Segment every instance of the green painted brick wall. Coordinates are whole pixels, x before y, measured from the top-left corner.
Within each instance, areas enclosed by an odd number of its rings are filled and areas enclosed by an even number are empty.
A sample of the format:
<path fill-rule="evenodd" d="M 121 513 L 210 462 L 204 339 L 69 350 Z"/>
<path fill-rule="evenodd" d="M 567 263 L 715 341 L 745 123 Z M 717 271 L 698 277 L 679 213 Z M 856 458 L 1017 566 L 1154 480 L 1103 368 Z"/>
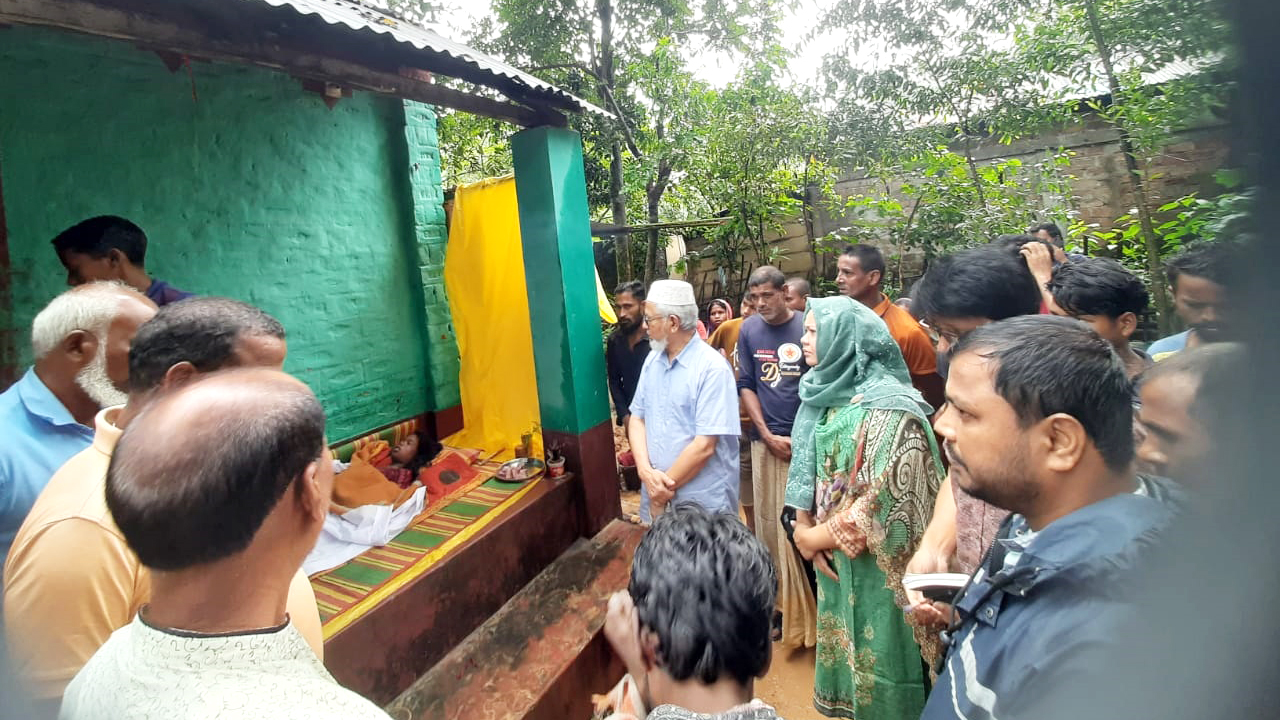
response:
<path fill-rule="evenodd" d="M 65 286 L 64 274 L 48 242 L 60 229 L 88 216 L 111 213 L 133 218 L 150 236 L 147 270 L 183 289 L 244 299 L 279 317 L 289 332 L 290 350 L 286 368 L 314 387 L 329 412 L 331 438 L 341 438 L 426 410 L 457 403 L 457 356 L 440 275 L 445 235 L 434 118 L 429 109 L 357 92 L 331 110 L 287 75 L 230 64 L 192 62 L 194 79 L 184 70 L 171 74 L 156 56 L 129 44 L 17 26 L 0 32 L 0 161 L 13 271 L 13 307 L 4 321 L 17 331 L 23 360 L 29 360 L 28 329 L 34 313 Z"/>

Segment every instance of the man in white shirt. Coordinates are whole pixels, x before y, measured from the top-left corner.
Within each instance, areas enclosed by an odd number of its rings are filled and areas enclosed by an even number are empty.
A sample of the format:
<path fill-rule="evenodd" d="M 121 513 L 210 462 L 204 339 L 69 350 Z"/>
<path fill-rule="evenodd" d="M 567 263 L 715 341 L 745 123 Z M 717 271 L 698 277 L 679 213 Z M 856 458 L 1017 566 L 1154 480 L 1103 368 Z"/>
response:
<path fill-rule="evenodd" d="M 130 624 L 115 632 L 68 685 L 60 715 L 64 720 L 151 718 L 379 718 L 389 717 L 370 702 L 336 684 L 293 624 L 286 610 L 290 584 L 322 528 L 333 485 L 331 458 L 325 446 L 325 415 L 308 387 L 278 370 L 246 369 L 211 374 L 155 401 L 130 422 L 115 447 L 106 481 L 106 503 L 126 542 L 151 573 L 151 598 Z"/>

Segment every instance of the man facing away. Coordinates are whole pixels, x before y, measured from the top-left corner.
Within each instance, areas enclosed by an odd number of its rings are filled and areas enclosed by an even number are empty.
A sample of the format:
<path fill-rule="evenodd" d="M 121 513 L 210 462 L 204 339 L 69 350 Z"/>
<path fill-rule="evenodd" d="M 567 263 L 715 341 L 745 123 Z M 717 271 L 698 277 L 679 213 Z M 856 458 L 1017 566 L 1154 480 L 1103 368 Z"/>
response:
<path fill-rule="evenodd" d="M 52 240 L 55 251 L 66 270 L 68 286 L 76 286 L 92 281 L 111 280 L 124 283 L 143 293 L 159 306 L 179 301 L 193 295 L 172 287 L 164 281 L 152 279 L 146 272 L 145 263 L 147 240 L 144 232 L 135 224 L 121 217 L 106 215 L 87 219 L 63 231 Z"/>
<path fill-rule="evenodd" d="M 1234 256 L 1229 245 L 1207 243 L 1190 247 L 1166 262 L 1165 270 L 1172 291 L 1175 312 L 1188 329 L 1180 333 L 1158 340 L 1149 346 L 1148 353 L 1158 362 L 1182 350 L 1214 342 L 1222 341 L 1228 320 L 1226 307 L 1230 298 L 1228 280 Z"/>
<path fill-rule="evenodd" d="M 743 410 L 740 402 L 740 420 L 742 432 L 739 438 L 739 497 L 744 519 L 753 533 L 755 528 L 754 513 L 754 498 L 750 443 L 751 443 L 750 430 L 752 426 L 750 418 Z M 712 333 L 707 342 L 714 349 L 720 352 L 730 363 L 735 379 L 738 374 L 737 344 L 742 323 L 754 312 L 754 303 L 749 292 L 743 297 L 740 316 L 725 321 Z"/>
<path fill-rule="evenodd" d="M 629 588 L 610 597 L 604 633 L 639 688 L 642 701 L 650 709 L 646 720 L 777 720 L 776 711 L 753 697 L 753 681 L 767 672 L 771 660 L 770 619 L 775 605 L 776 574 L 766 548 L 731 514 L 711 514 L 696 506 L 678 505 L 657 519 L 638 545 L 633 561 Z"/>
<path fill-rule="evenodd" d="M 773 266 L 761 266 L 748 277 L 748 286 L 758 313 L 743 322 L 738 341 L 738 388 L 741 402 L 752 423 L 755 437 L 751 443 L 755 532 L 772 554 L 780 579 L 781 641 L 785 648 L 813 646 L 816 642 L 816 604 L 801 556 L 792 544 L 780 518 L 784 508 L 785 489 L 791 456 L 791 432 L 800 401 L 798 392 L 801 378 L 807 370 L 800 344 L 803 333 L 803 316 L 786 306 L 784 294 L 785 276 Z"/>
<path fill-rule="evenodd" d="M 617 425 L 625 427 L 630 413 L 629 408 L 635 393 L 641 370 L 650 351 L 643 321 L 645 294 L 644 285 L 636 280 L 620 284 L 615 291 L 615 300 L 618 312 L 618 324 L 606 342 L 606 364 L 609 388 L 617 417 Z"/>
<path fill-rule="evenodd" d="M 683 281 L 657 280 L 650 287 L 644 306 L 644 318 L 652 350 L 644 365 L 632 404 L 628 435 L 642 484 L 640 516 L 647 523 L 673 501 L 692 502 L 714 512 L 735 512 L 738 505 L 738 407 L 731 369 L 722 356 L 696 335 L 698 309 L 691 285 Z"/>
<path fill-rule="evenodd" d="M 154 401 L 128 424 L 115 449 L 106 480 L 106 504 L 126 541 L 151 574 L 151 597 L 130 623 L 114 633 L 69 684 L 59 716 L 65 720 L 100 718 L 388 718 L 376 705 L 337 685 L 292 622 L 287 608 L 291 584 L 319 534 L 328 511 L 333 482 L 332 460 L 325 446 L 325 412 L 305 385 L 279 371 L 241 368 L 201 378 Z"/>
<path fill-rule="evenodd" d="M 914 306 L 920 316 L 939 333 L 938 349 L 946 354 L 962 338 L 975 329 L 992 322 L 1015 316 L 1037 314 L 1040 308 L 1041 296 L 1035 280 L 1024 262 L 1004 248 L 990 245 L 958 252 L 935 261 L 913 291 Z M 906 570 L 913 573 L 946 572 L 954 566 L 963 573 L 973 571 L 1007 513 L 965 493 L 955 486 L 949 474 L 939 491 L 931 520 Z M 916 593 L 907 593 L 914 603 L 922 598 Z"/>
<path fill-rule="evenodd" d="M 129 354 L 129 393 L 126 404 L 104 409 L 97 416 L 93 446 L 77 454 L 57 471 L 37 500 L 17 534 L 5 568 L 4 601 L 5 629 L 16 671 L 35 700 L 55 705 L 69 681 L 114 631 L 130 622 L 151 593 L 151 577 L 124 539 L 103 498 L 107 468 L 122 431 L 150 404 L 204 373 L 232 367 L 282 368 L 287 349 L 284 328 L 273 317 L 254 307 L 235 300 L 205 297 L 166 306 L 138 330 Z M 299 572 L 291 594 L 291 617 L 319 655 L 323 648 L 318 612 L 309 581 Z"/>
<path fill-rule="evenodd" d="M 46 484 L 63 462 L 91 445 L 93 417 L 101 407 L 122 403 L 127 379 L 129 346 L 139 326 L 155 314 L 155 305 L 141 294 L 117 283 L 95 283 L 64 292 L 48 304 L 33 320 L 31 340 L 35 362 L 22 378 L 0 395 L 0 424 L 5 430 L 4 442 L 0 444 L 0 561 L 6 554 L 17 530 Z"/>
<path fill-rule="evenodd" d="M 1130 339 L 1149 303 L 1149 295 L 1142 281 L 1113 260 L 1106 258 L 1086 258 L 1059 265 L 1053 272 L 1047 287 L 1054 301 L 1050 308 L 1053 314 L 1076 318 L 1089 324 L 1100 335 L 1109 341 L 1124 364 L 1127 376 L 1132 379 L 1152 365 L 1151 358 L 1130 345 Z"/>
<path fill-rule="evenodd" d="M 933 344 L 927 334 L 909 312 L 891 302 L 881 290 L 886 267 L 882 252 L 874 246 L 859 244 L 847 246 L 837 261 L 836 283 L 840 293 L 860 302 L 873 310 L 885 323 L 903 355 L 914 385 L 934 408 L 941 404 L 943 380 L 938 374 L 937 357 Z"/>
<path fill-rule="evenodd" d="M 1141 553 L 1171 520 L 1173 510 L 1157 496 L 1168 491 L 1168 483 L 1135 476 L 1129 381 L 1110 344 L 1085 325 L 1064 318 L 1037 316 L 1009 319 L 973 331 L 956 346 L 947 383 L 947 405 L 934 424 L 950 462 L 952 480 L 969 493 L 1010 512 L 990 550 L 949 612 L 948 651 L 922 718 L 1031 718 L 1050 691 L 1082 685 L 1114 647 L 1113 620 L 1140 597 L 1130 583 L 1141 563 Z"/>
<path fill-rule="evenodd" d="M 802 277 L 794 277 L 786 280 L 785 291 L 785 300 L 788 307 L 795 312 L 804 312 L 808 299 L 811 294 L 811 285 L 808 280 Z"/>

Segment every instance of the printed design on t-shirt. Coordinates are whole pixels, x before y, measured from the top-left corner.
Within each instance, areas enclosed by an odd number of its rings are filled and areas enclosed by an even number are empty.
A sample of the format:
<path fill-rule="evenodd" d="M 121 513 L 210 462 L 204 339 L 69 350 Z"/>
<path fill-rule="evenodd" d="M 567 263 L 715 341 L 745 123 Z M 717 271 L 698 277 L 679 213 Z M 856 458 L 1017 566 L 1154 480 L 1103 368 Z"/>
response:
<path fill-rule="evenodd" d="M 760 368 L 759 382 L 774 389 L 786 378 L 792 378 L 799 377 L 802 373 L 802 368 L 798 361 L 802 358 L 802 354 L 799 347 L 793 343 L 785 343 L 776 351 L 771 348 L 764 348 L 756 349 L 753 356 Z"/>

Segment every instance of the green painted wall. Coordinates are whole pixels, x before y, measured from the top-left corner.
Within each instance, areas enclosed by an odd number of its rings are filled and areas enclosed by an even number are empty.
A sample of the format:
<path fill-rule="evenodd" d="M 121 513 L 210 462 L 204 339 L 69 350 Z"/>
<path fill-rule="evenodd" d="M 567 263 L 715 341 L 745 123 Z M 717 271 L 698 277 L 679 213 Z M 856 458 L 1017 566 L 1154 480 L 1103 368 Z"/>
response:
<path fill-rule="evenodd" d="M 574 131 L 545 127 L 522 130 L 511 138 L 529 302 L 534 318 L 532 331 L 542 424 L 547 429 L 579 435 L 609 419 L 605 363 L 600 340 L 600 325 L 589 214 L 584 174 L 581 137 Z"/>
<path fill-rule="evenodd" d="M 192 62 L 194 81 L 184 69 L 171 74 L 156 56 L 129 44 L 38 29 L 16 27 L 0 31 L 0 160 L 13 271 L 12 327 L 18 330 L 20 352 L 28 359 L 27 327 L 37 310 L 64 287 L 64 274 L 48 242 L 60 229 L 88 216 L 109 213 L 127 216 L 144 227 L 151 241 L 146 264 L 152 275 L 197 293 L 226 295 L 255 303 L 280 319 L 290 333 L 287 369 L 312 385 L 327 407 L 333 440 L 423 411 L 457 404 L 456 359 L 444 296 L 422 288 L 435 266 L 419 261 L 443 236 L 444 216 L 423 204 L 439 194 L 438 150 L 434 148 L 434 117 L 421 105 L 409 115 L 402 102 L 358 93 L 331 110 L 287 75 L 236 65 Z M 454 377 L 448 378 L 448 357 L 453 356 Z M 440 382 L 434 387 L 429 355 Z M 432 315 L 432 332 L 423 331 Z"/>

